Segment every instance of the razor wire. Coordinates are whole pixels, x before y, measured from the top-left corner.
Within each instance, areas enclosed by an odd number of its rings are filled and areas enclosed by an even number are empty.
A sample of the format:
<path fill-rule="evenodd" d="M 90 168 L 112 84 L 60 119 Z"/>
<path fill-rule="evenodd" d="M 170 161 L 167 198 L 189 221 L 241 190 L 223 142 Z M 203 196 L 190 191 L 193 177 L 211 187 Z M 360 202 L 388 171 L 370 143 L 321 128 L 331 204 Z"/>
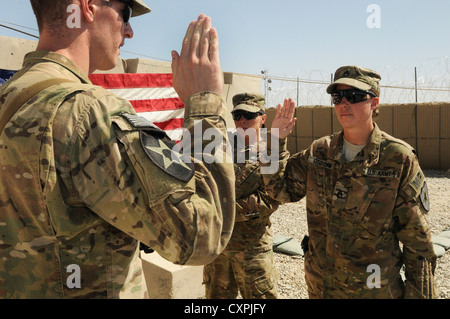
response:
<path fill-rule="evenodd" d="M 428 59 L 417 66 L 401 66 L 395 67 L 387 65 L 375 68 L 382 75 L 381 85 L 380 103 L 387 104 L 424 103 L 437 102 L 450 102 L 450 57 Z M 330 95 L 326 93 L 326 88 L 333 80 L 333 73 L 323 70 L 316 69 L 299 71 L 293 76 L 279 76 L 268 74 L 266 69 L 263 75 L 255 75 L 239 74 L 243 76 L 249 76 L 261 78 L 261 89 L 266 97 L 266 105 L 270 108 L 282 103 L 287 98 L 292 98 L 298 106 L 331 105 Z"/>

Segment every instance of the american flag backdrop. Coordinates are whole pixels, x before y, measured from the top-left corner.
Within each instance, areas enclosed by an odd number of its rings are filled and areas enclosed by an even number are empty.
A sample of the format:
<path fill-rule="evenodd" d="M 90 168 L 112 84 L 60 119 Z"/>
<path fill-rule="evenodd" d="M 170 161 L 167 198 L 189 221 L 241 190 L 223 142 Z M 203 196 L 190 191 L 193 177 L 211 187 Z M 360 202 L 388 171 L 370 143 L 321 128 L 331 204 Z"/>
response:
<path fill-rule="evenodd" d="M 118 96 L 123 98 L 129 100 L 139 115 L 144 117 L 166 132 L 170 138 L 176 141 L 180 141 L 182 134 L 182 128 L 184 117 L 184 106 L 173 87 L 173 79 L 172 74 L 162 73 L 125 73 L 121 74 L 91 74 L 89 77 L 93 84 L 101 86 Z M 0 85 L 10 78 L 16 71 L 4 70 L 0 69 Z"/>
<path fill-rule="evenodd" d="M 15 71 L 0 69 L 0 85 L 1 85 L 5 82 L 17 72 Z"/>
<path fill-rule="evenodd" d="M 136 111 L 140 116 L 144 117 L 166 132 L 169 137 L 176 141 L 180 141 L 182 134 L 182 128 L 184 117 L 184 106 L 173 87 L 173 79 L 172 74 L 161 73 L 157 74 L 141 73 L 124 73 L 122 74 L 94 74 L 90 75 L 90 80 L 95 84 L 103 87 L 118 96 L 130 101 Z"/>

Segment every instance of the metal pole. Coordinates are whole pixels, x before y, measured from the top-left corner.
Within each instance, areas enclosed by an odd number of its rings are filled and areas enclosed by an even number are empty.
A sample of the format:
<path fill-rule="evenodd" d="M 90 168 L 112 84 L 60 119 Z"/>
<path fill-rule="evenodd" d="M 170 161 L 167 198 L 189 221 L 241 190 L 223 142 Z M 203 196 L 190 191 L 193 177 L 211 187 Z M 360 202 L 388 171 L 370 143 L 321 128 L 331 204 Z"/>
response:
<path fill-rule="evenodd" d="M 267 70 L 265 69 L 261 71 L 262 76 L 263 74 L 264 86 L 264 96 L 267 104 Z"/>
<path fill-rule="evenodd" d="M 297 106 L 299 106 L 299 77 L 297 77 Z"/>
<path fill-rule="evenodd" d="M 415 101 L 417 104 L 418 100 L 418 96 L 417 83 L 417 67 L 415 67 Z"/>
<path fill-rule="evenodd" d="M 264 93 L 266 102 L 267 104 L 267 77 L 265 74 L 264 78 L 264 82 L 265 80 L 264 85 L 265 89 Z"/>
<path fill-rule="evenodd" d="M 331 106 L 333 106 L 333 100 L 331 96 L 330 95 Z M 333 73 L 331 73 L 331 83 L 333 83 Z"/>
<path fill-rule="evenodd" d="M 264 92 L 266 103 L 268 103 L 268 71 L 266 68 L 264 71 L 264 78 L 265 94 Z"/>

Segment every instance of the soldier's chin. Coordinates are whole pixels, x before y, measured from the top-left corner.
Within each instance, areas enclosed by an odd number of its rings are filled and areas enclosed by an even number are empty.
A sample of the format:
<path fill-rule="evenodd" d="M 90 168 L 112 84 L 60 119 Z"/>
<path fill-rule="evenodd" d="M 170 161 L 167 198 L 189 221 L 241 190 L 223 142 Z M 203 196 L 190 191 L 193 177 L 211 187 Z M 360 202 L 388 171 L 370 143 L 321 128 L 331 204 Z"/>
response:
<path fill-rule="evenodd" d="M 105 62 L 105 63 L 97 68 L 98 71 L 108 71 L 114 69 L 117 65 L 118 64 L 117 59 L 116 61 L 108 63 Z"/>

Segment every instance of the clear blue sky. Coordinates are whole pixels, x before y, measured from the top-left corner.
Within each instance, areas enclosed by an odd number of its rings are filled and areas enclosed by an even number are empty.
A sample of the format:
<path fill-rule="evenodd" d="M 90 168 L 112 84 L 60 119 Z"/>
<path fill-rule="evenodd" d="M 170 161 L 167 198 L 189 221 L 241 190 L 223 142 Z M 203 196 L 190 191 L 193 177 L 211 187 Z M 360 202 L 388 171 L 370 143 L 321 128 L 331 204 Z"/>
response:
<path fill-rule="evenodd" d="M 355 64 L 379 70 L 387 66 L 399 67 L 419 65 L 429 59 L 444 58 L 450 56 L 450 0 L 319 0 L 315 1 L 285 0 L 145 0 L 152 9 L 152 13 L 131 19 L 135 34 L 134 39 L 127 41 L 124 50 L 134 52 L 161 59 L 170 60 L 170 50 L 180 50 L 181 42 L 189 22 L 196 19 L 199 13 L 204 13 L 212 17 L 213 25 L 218 29 L 220 40 L 220 51 L 223 71 L 253 74 L 260 74 L 260 70 L 267 69 L 271 75 L 284 76 L 295 76 L 299 70 L 321 70 L 332 74 L 340 65 Z M 1 0 L 0 23 L 10 22 L 34 29 L 38 29 L 28 0 Z M 367 7 L 371 4 L 377 4 L 380 9 L 381 28 L 369 28 L 366 21 L 373 12 L 367 12 Z M 0 35 L 19 37 L 28 39 L 32 38 L 0 27 Z M 123 58 L 136 58 L 137 56 L 123 52 Z M 36 35 L 37 31 L 20 28 Z"/>

